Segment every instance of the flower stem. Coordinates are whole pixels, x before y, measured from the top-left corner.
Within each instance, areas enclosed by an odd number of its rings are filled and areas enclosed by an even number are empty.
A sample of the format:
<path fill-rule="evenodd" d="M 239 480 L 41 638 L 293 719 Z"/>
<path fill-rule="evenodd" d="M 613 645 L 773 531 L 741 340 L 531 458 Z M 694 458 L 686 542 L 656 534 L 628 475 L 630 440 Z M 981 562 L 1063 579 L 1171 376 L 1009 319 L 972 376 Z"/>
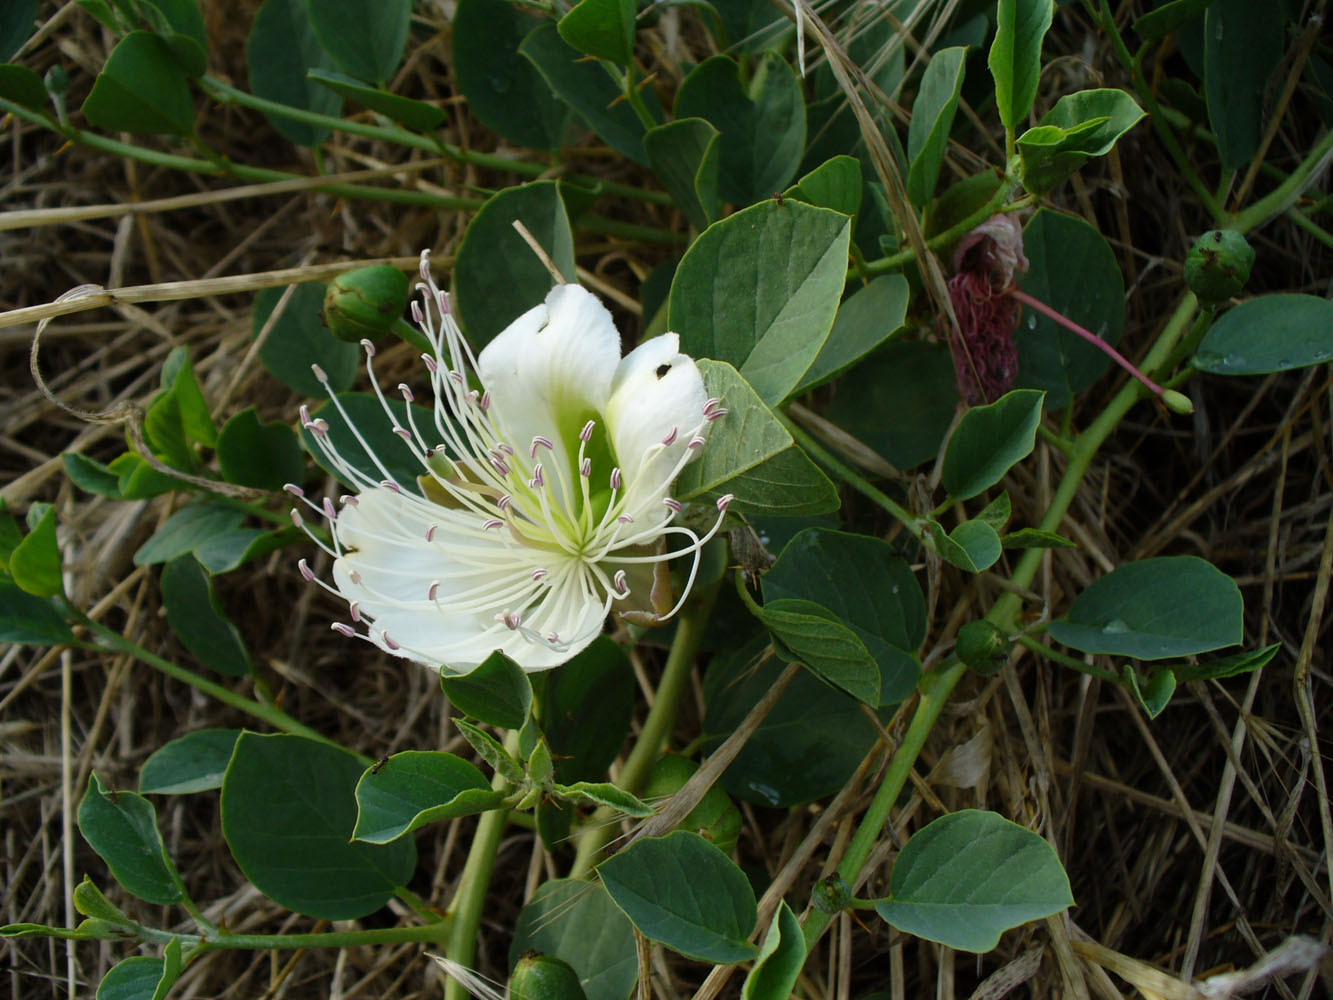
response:
<path fill-rule="evenodd" d="M 852 888 L 880 835 L 891 810 L 902 791 L 921 751 L 950 694 L 967 669 L 965 665 L 955 660 L 941 665 L 939 669 L 923 675 L 919 685 L 920 699 L 908 728 L 890 762 L 883 779 L 848 846 L 838 868 L 838 874 Z M 832 915 L 814 908 L 809 914 L 803 928 L 807 952 L 826 928 Z"/>
<path fill-rule="evenodd" d="M 696 659 L 720 586 L 719 580 L 705 586 L 697 585 L 685 607 L 678 616 L 676 632 L 652 705 L 638 738 L 617 778 L 617 785 L 635 795 L 641 791 L 652 769 L 674 730 L 680 701 Z M 569 878 L 581 878 L 587 875 L 601 859 L 601 853 L 614 834 L 619 813 L 603 806 L 595 811 L 583 827 L 579 837 L 576 857 L 569 874 Z"/>
<path fill-rule="evenodd" d="M 82 648 L 101 650 L 108 647 L 127 654 L 171 677 L 184 682 L 220 702 L 265 722 L 276 729 L 330 745 L 342 747 L 339 743 L 302 724 L 276 707 L 245 697 L 190 670 L 166 660 L 79 612 L 73 611 L 81 624 L 98 638 L 94 643 L 78 643 Z M 357 754 L 364 763 L 371 764 L 372 758 Z"/>
<path fill-rule="evenodd" d="M 925 244 L 928 249 L 935 250 L 955 242 L 978 225 L 995 215 L 1018 210 L 1034 203 L 1036 199 L 1031 196 L 1024 196 L 1010 203 L 1005 202 L 1013 188 L 1009 178 L 1003 178 L 995 193 L 984 205 L 948 229 L 928 239 Z M 908 249 L 887 257 L 864 263 L 863 268 L 852 269 L 871 276 L 893 271 L 914 260 L 916 256 L 914 250 Z"/>
<path fill-rule="evenodd" d="M 1129 374 L 1138 380 L 1156 396 L 1161 397 L 1164 390 L 1145 375 L 1111 345 L 1103 339 L 1044 303 L 1015 286 L 1010 289 L 1007 294 L 1050 319 L 1059 325 L 1072 332 L 1107 355 Z"/>
<path fill-rule="evenodd" d="M 449 959 L 470 968 L 475 956 L 477 934 L 499 847 L 509 814 L 508 809 L 498 809 L 481 814 L 460 880 L 457 892 L 450 906 L 446 919 L 453 919 L 446 946 L 446 954 Z M 465 987 L 451 976 L 446 983 L 444 1000 L 468 1000 L 469 994 Z M 504 743 L 505 751 L 512 756 L 519 751 L 519 730 L 515 729 L 507 733 Z M 491 786 L 498 791 L 509 791 L 509 783 L 497 772 Z"/>

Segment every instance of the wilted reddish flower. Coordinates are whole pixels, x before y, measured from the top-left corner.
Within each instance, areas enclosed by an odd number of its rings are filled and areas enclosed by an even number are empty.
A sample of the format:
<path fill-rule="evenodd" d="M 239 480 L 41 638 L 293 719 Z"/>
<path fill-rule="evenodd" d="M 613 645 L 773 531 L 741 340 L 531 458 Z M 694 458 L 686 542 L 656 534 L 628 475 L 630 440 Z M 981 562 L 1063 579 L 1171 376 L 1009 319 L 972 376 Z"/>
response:
<path fill-rule="evenodd" d="M 968 233 L 958 244 L 954 257 L 955 275 L 946 283 L 958 324 L 958 335 L 949 339 L 960 397 L 972 404 L 987 403 L 999 398 L 1012 385 L 1018 373 L 1018 358 L 1013 336 L 1021 314 L 1021 305 L 1010 295 L 1016 274 L 1026 273 L 1029 265 L 1023 251 L 1021 227 L 1015 214 L 996 215 Z"/>

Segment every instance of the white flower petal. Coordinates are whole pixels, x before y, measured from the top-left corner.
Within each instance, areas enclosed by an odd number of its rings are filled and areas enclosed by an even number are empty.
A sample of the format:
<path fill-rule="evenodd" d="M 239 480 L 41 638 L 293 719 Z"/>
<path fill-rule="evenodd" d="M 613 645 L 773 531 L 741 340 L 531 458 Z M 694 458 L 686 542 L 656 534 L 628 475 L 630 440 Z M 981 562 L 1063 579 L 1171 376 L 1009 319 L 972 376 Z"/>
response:
<path fill-rule="evenodd" d="M 516 449 L 526 449 L 534 436 L 542 435 L 556 441 L 561 460 L 569 462 L 568 445 L 585 421 L 603 412 L 620 355 L 620 339 L 608 310 L 590 292 L 575 284 L 553 287 L 543 304 L 522 315 L 485 347 L 478 358 L 478 374 L 491 399 L 491 411 Z"/>
<path fill-rule="evenodd" d="M 621 360 L 615 372 L 605 412 L 615 451 L 634 498 L 630 506 L 641 511 L 658 505 L 670 488 L 670 475 L 686 449 L 691 436 L 704 421 L 703 408 L 708 399 L 702 378 L 693 359 L 679 351 L 679 335 L 670 332 L 646 341 Z M 657 447 L 675 431 L 675 442 L 664 448 Z M 643 456 L 652 455 L 646 465 L 641 464 Z"/>

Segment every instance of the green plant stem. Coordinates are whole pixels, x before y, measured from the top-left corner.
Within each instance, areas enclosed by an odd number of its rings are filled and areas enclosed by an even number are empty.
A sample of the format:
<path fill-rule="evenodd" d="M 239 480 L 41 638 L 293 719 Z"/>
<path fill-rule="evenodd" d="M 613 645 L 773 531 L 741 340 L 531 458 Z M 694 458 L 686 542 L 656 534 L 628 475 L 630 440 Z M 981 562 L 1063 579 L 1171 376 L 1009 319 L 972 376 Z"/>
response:
<path fill-rule="evenodd" d="M 1325 165 L 1325 161 L 1333 151 L 1333 130 L 1328 130 L 1323 134 L 1293 171 L 1271 191 L 1245 209 L 1225 220 L 1228 227 L 1244 233 L 1264 222 L 1270 217 L 1284 211 L 1296 202 L 1305 186 L 1310 183 L 1316 171 Z"/>
<path fill-rule="evenodd" d="M 1303 211 L 1290 207 L 1285 214 L 1292 223 L 1329 248 L 1333 248 L 1333 235 L 1309 219 Z"/>
<path fill-rule="evenodd" d="M 460 879 L 457 892 L 450 905 L 447 917 L 453 919 L 446 945 L 446 957 L 466 967 L 471 967 L 475 956 L 476 940 L 497 853 L 509 815 L 509 809 L 499 809 L 482 813 Z M 446 981 L 445 1000 L 468 1000 L 470 993 L 455 979 L 451 977 Z M 519 729 L 508 731 L 504 743 L 505 751 L 513 757 L 519 751 Z M 510 790 L 510 783 L 497 772 L 491 786 L 501 793 Z"/>
<path fill-rule="evenodd" d="M 1045 645 L 1029 634 L 1019 633 L 1013 639 L 1036 654 L 1082 673 L 1117 684 L 1120 678 L 1115 672 L 1091 665 L 1066 654 L 1061 653 Z"/>
<path fill-rule="evenodd" d="M 1006 177 L 1001 182 L 996 192 L 986 204 L 943 232 L 937 234 L 926 241 L 926 247 L 933 251 L 951 244 L 994 215 L 1019 210 L 1035 203 L 1036 199 L 1031 196 L 1023 196 L 1011 202 L 1007 201 L 1014 183 Z M 865 262 L 862 268 L 853 269 L 870 276 L 886 273 L 897 269 L 916 259 L 915 251 L 908 249 L 893 255 L 873 261 Z"/>
<path fill-rule="evenodd" d="M 865 478 L 835 457 L 781 410 L 774 413 L 800 446 L 812 456 L 817 462 L 882 508 L 902 524 L 918 539 L 924 538 L 924 532 L 913 515 L 906 509 L 874 486 Z"/>
<path fill-rule="evenodd" d="M 677 619 L 676 633 L 648 715 L 633 748 L 617 776 L 616 784 L 633 795 L 641 792 L 653 767 L 674 731 L 679 705 L 697 656 L 720 586 L 720 580 L 704 586 L 697 586 Z M 592 871 L 617 828 L 616 821 L 620 814 L 607 807 L 598 808 L 583 826 L 579 836 L 576 856 L 569 874 L 570 878 L 582 878 Z"/>
<path fill-rule="evenodd" d="M 928 736 L 955 686 L 968 669 L 960 661 L 942 663 L 940 669 L 924 674 L 919 685 L 920 699 L 907 730 L 893 756 L 877 791 L 861 820 L 838 867 L 838 874 L 850 888 L 854 885 L 904 787 Z M 803 927 L 807 952 L 827 927 L 832 915 L 816 909 L 811 911 Z"/>
<path fill-rule="evenodd" d="M 470 151 L 412 131 L 392 126 L 371 125 L 307 111 L 264 99 L 210 77 L 204 77 L 200 82 L 202 88 L 219 102 L 241 106 L 293 120 L 367 138 L 386 141 L 447 157 L 460 163 L 536 177 L 550 170 L 549 164 L 535 163 L 504 156 Z M 596 188 L 605 193 L 663 205 L 673 204 L 668 193 L 597 179 L 571 176 L 571 180 Z"/>
<path fill-rule="evenodd" d="M 215 937 L 200 939 L 180 935 L 183 944 L 194 944 L 186 959 L 190 959 L 207 951 L 227 949 L 273 950 L 291 950 L 305 948 L 349 947 L 410 942 L 437 942 L 440 936 L 439 924 L 421 924 L 396 927 L 349 931 L 295 934 L 260 935 L 220 933 Z"/>
<path fill-rule="evenodd" d="M 75 611 L 80 623 L 98 638 L 96 643 L 79 643 L 82 648 L 100 650 L 108 647 L 132 656 L 168 676 L 184 682 L 220 702 L 258 719 L 279 730 L 330 745 L 342 747 L 338 743 L 299 722 L 277 708 L 243 696 L 192 671 L 166 660 L 101 624 Z M 371 762 L 370 758 L 358 755 L 367 764 Z"/>

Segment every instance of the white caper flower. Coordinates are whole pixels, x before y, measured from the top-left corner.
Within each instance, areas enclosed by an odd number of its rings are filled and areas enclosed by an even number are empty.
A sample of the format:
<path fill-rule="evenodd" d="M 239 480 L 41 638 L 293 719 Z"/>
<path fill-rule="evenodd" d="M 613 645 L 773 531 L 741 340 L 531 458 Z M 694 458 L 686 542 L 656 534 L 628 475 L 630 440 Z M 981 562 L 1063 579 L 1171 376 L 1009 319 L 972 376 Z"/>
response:
<path fill-rule="evenodd" d="M 655 336 L 621 359 L 620 339 L 607 308 L 581 285 L 557 285 L 539 305 L 517 318 L 475 357 L 452 317 L 449 297 L 435 285 L 423 252 L 419 302 L 412 301 L 413 317 L 433 349 L 423 357 L 434 399 L 432 426 L 414 418 L 411 389 L 399 386 L 405 405 L 391 405 L 373 376 L 374 345 L 363 340 L 372 383 L 392 428 L 421 462 L 421 475 L 413 482 L 396 481 L 331 391 L 331 400 L 384 478 L 374 480 L 337 452 L 323 419 L 301 416 L 331 468 L 359 491 L 340 500 L 309 501 L 297 486 L 287 488 L 327 520 L 332 539 L 333 585 L 322 584 L 348 601 L 351 623 L 333 623 L 336 630 L 437 669 L 467 673 L 498 648 L 527 670 L 545 670 L 568 660 L 598 636 L 610 611 L 645 625 L 664 620 L 681 608 L 698 568 L 700 547 L 717 531 L 731 496 L 717 500 L 718 518 L 702 537 L 674 521 L 682 505 L 669 494 L 676 476 L 704 445 L 707 425 L 725 413 L 718 399 L 708 399 L 695 361 L 680 352 L 676 333 Z M 682 594 L 673 604 L 666 561 L 694 554 Z M 302 559 L 302 575 L 316 579 Z"/>

